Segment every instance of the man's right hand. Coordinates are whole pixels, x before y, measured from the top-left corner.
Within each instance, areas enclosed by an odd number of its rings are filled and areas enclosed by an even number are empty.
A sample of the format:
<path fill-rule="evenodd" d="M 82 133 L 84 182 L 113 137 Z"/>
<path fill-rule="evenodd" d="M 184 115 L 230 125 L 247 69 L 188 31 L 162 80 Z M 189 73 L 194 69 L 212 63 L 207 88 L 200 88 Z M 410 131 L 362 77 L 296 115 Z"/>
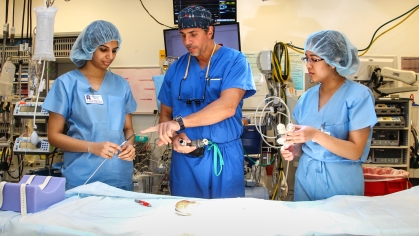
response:
<path fill-rule="evenodd" d="M 159 137 L 158 146 L 162 146 L 164 144 L 168 145 L 166 144 L 172 143 L 172 139 L 177 131 L 181 130 L 180 129 L 178 122 L 172 120 L 170 121 L 164 122 L 152 127 L 148 128 L 139 132 L 143 134 L 146 133 L 154 132 L 158 132 Z"/>
<path fill-rule="evenodd" d="M 191 141 L 187 136 L 185 133 L 181 133 L 177 135 L 172 139 L 173 143 L 172 142 L 173 150 L 174 150 L 180 153 L 189 153 L 193 151 L 198 147 L 194 146 L 190 146 Z M 188 145 L 182 145 L 180 144 L 180 140 L 184 140 L 187 144 Z"/>

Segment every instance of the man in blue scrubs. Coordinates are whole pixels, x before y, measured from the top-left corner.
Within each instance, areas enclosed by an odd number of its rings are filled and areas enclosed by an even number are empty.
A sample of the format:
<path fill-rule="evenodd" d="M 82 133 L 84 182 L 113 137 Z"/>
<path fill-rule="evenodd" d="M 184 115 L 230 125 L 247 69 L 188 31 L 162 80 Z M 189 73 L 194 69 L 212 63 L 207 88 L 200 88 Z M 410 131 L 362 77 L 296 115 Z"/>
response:
<path fill-rule="evenodd" d="M 170 189 L 172 195 L 188 197 L 213 198 L 244 197 L 244 158 L 243 149 L 240 137 L 243 131 L 242 122 L 242 111 L 243 99 L 251 96 L 256 93 L 255 87 L 250 66 L 244 54 L 236 50 L 219 45 L 213 40 L 214 32 L 213 22 L 209 11 L 199 6 L 193 6 L 183 9 L 178 16 L 179 21 L 178 26 L 183 42 L 189 53 L 185 54 L 169 67 L 158 97 L 161 102 L 160 124 L 142 131 L 142 133 L 158 131 L 160 140 L 159 145 L 172 143 L 173 147 L 170 175 Z M 189 143 L 194 140 L 208 139 L 208 145 L 201 149 L 189 145 L 183 146 L 178 141 L 182 139 Z"/>

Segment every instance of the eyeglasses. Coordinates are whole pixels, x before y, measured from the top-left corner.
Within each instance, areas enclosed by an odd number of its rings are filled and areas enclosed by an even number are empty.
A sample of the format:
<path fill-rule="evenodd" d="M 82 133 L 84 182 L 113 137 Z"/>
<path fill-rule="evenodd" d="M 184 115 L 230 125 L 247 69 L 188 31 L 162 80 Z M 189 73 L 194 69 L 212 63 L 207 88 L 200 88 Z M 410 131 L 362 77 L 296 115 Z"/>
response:
<path fill-rule="evenodd" d="M 306 57 L 302 57 L 301 60 L 306 63 L 308 62 L 313 63 L 314 63 L 324 60 L 323 58 L 317 59 L 310 58 Z"/>
<path fill-rule="evenodd" d="M 211 60 L 216 48 L 216 44 L 217 45 L 214 41 L 214 46 L 211 54 L 207 68 L 206 75 L 205 74 L 204 88 L 203 95 L 202 99 L 198 99 L 194 98 L 195 99 L 189 98 L 187 99 L 181 98 L 181 93 L 182 83 L 186 80 L 188 75 L 191 57 L 191 54 L 189 53 L 188 61 L 184 76 L 181 80 L 180 82 L 178 96 L 178 100 L 181 101 L 186 102 L 187 106 L 188 105 L 192 104 L 192 102 L 195 102 L 196 105 L 200 105 L 205 99 L 207 83 L 209 84 L 211 79 L 210 79 L 208 75 L 210 68 Z"/>
<path fill-rule="evenodd" d="M 192 104 L 192 102 L 195 102 L 196 105 L 200 105 L 205 99 L 207 82 L 208 81 L 207 78 L 204 82 L 205 85 L 204 86 L 203 97 L 201 99 L 193 98 L 181 98 L 182 84 L 186 79 L 184 78 L 182 79 L 181 79 L 179 88 L 178 99 L 180 101 L 186 102 L 187 106 L 188 105 Z"/>

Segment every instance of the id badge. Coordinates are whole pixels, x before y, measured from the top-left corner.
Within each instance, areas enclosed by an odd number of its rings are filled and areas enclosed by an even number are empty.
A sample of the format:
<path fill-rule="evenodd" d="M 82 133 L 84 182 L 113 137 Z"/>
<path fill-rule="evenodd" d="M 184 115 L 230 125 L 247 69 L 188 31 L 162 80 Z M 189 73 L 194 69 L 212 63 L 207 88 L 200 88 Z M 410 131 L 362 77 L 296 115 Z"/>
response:
<path fill-rule="evenodd" d="M 320 130 L 321 131 L 326 134 L 328 135 L 332 135 L 331 134 L 330 132 L 325 130 L 325 126 L 326 125 L 322 124 Z M 312 140 L 315 144 L 316 142 Z"/>
<path fill-rule="evenodd" d="M 103 104 L 103 100 L 101 95 L 97 95 L 87 94 L 85 96 L 85 100 L 87 104 Z"/>

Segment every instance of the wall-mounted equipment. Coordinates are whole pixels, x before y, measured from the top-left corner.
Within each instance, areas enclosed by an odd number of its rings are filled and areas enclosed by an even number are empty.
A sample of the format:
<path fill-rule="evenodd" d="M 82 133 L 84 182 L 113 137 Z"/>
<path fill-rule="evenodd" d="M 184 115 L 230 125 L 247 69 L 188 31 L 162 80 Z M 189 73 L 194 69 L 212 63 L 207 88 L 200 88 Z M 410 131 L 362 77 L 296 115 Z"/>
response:
<path fill-rule="evenodd" d="M 42 102 L 38 102 L 35 109 L 35 102 L 18 102 L 15 107 L 14 111 L 13 116 L 18 117 L 33 117 L 35 112 L 37 117 L 42 117 L 44 118 L 49 116 L 49 112 L 43 109 L 42 108 Z"/>

